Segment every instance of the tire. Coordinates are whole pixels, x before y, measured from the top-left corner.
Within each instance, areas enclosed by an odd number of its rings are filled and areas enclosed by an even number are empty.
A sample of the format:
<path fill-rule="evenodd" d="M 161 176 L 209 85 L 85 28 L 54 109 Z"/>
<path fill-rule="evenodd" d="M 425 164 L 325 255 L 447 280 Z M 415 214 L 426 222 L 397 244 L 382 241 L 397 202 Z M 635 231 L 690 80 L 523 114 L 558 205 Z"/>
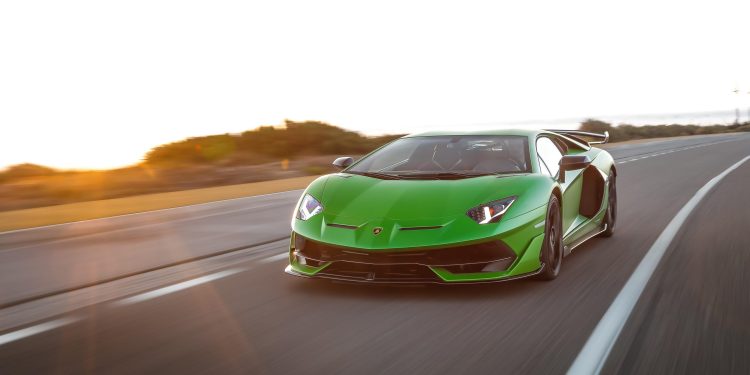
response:
<path fill-rule="evenodd" d="M 540 252 L 540 259 L 542 267 L 541 271 L 537 276 L 538 279 L 548 281 L 555 279 L 559 274 L 563 256 L 562 229 L 562 216 L 559 202 L 557 197 L 553 195 L 549 199 L 547 214 L 545 222 L 545 230 L 543 246 Z"/>
<path fill-rule="evenodd" d="M 610 172 L 609 179 L 610 182 L 608 188 L 608 205 L 607 209 L 603 223 L 606 225 L 606 229 L 599 235 L 602 237 L 610 237 L 614 234 L 614 230 L 616 221 L 617 207 L 616 175 L 612 172 Z"/>

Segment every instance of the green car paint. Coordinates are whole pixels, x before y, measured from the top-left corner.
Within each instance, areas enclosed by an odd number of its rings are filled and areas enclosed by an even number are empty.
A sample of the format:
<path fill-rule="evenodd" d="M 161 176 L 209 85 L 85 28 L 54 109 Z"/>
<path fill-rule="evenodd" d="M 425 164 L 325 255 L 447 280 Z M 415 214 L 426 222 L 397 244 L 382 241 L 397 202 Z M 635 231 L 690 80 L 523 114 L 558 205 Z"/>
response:
<path fill-rule="evenodd" d="M 565 171 L 564 182 L 542 172 L 535 146 L 538 137 L 557 137 L 574 146 L 568 149 L 566 155 L 584 155 L 590 158 L 589 173 L 599 173 L 606 184 L 614 166 L 614 160 L 607 152 L 557 133 L 523 130 L 501 130 L 503 131 L 422 133 L 405 137 L 461 136 L 470 135 L 512 135 L 528 137 L 530 173 L 520 173 L 445 180 L 392 180 L 347 173 L 356 163 L 340 173 L 325 175 L 315 180 L 307 187 L 295 208 L 295 213 L 303 197 L 309 194 L 322 204 L 322 212 L 305 220 L 293 218 L 288 273 L 300 276 L 314 277 L 335 262 L 323 262 L 315 266 L 303 264 L 295 256 L 295 236 L 340 248 L 381 254 L 446 248 L 501 240 L 515 255 L 515 260 L 506 270 L 479 272 L 452 272 L 441 266 L 428 266 L 440 282 L 450 283 L 500 281 L 530 275 L 540 270 L 540 254 L 545 235 L 545 221 L 549 199 L 556 192 L 562 196 L 562 211 L 563 243 L 570 247 L 600 231 L 605 217 L 608 199 L 608 189 L 604 188 L 596 215 L 587 218 L 579 212 L 584 190 L 584 169 Z M 480 205 L 509 197 L 517 197 L 497 223 L 479 224 L 467 215 L 467 211 Z M 418 230 L 402 230 L 415 227 L 430 229 Z"/>

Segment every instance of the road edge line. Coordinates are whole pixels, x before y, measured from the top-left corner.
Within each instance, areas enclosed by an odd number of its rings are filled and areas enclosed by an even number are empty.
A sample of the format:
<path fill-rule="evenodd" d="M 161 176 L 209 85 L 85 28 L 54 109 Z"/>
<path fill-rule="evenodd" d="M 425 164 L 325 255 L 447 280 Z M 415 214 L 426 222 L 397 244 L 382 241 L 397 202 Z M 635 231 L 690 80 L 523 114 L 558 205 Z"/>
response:
<path fill-rule="evenodd" d="M 591 374 L 599 374 L 628 319 L 651 277 L 658 266 L 667 249 L 678 232 L 691 213 L 709 192 L 727 175 L 750 159 L 750 154 L 711 179 L 695 193 L 691 199 L 686 203 L 669 223 L 649 249 L 646 254 L 601 319 L 587 340 L 582 349 L 567 372 L 568 375 Z"/>

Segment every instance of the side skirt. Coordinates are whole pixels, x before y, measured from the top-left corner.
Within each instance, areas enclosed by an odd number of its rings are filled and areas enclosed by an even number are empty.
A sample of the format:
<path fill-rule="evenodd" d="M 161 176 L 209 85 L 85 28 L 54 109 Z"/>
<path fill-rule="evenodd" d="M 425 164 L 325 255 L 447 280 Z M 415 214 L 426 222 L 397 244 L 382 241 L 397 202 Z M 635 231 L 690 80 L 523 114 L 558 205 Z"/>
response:
<path fill-rule="evenodd" d="M 564 256 L 568 256 L 574 249 L 588 240 L 594 237 L 607 230 L 607 226 L 606 222 L 602 228 L 596 228 L 592 230 L 586 235 L 583 236 L 579 239 L 569 245 L 564 247 Z"/>

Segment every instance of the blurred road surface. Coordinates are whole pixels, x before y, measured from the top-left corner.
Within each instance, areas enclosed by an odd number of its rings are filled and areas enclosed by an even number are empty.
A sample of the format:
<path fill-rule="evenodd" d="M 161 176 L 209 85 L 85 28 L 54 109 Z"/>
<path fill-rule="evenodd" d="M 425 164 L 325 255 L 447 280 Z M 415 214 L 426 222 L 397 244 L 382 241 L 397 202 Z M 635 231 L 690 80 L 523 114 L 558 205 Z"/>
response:
<path fill-rule="evenodd" d="M 561 277 L 550 283 L 524 280 L 490 285 L 393 287 L 340 284 L 293 278 L 283 273 L 285 244 L 291 212 L 299 191 L 0 234 L 0 301 L 5 311 L 24 316 L 46 305 L 46 317 L 17 326 L 0 326 L 0 373 L 269 373 L 380 373 L 565 374 L 598 322 L 660 232 L 701 186 L 750 153 L 750 134 L 732 134 L 614 146 L 609 149 L 618 162 L 619 214 L 615 237 L 589 241 L 564 260 Z M 750 260 L 750 200 L 743 198 L 750 187 L 750 161 L 729 174 L 699 205 L 678 233 L 627 323 L 604 368 L 604 373 L 750 373 L 750 277 L 747 271 Z M 86 293 L 87 304 L 75 296 Z"/>

